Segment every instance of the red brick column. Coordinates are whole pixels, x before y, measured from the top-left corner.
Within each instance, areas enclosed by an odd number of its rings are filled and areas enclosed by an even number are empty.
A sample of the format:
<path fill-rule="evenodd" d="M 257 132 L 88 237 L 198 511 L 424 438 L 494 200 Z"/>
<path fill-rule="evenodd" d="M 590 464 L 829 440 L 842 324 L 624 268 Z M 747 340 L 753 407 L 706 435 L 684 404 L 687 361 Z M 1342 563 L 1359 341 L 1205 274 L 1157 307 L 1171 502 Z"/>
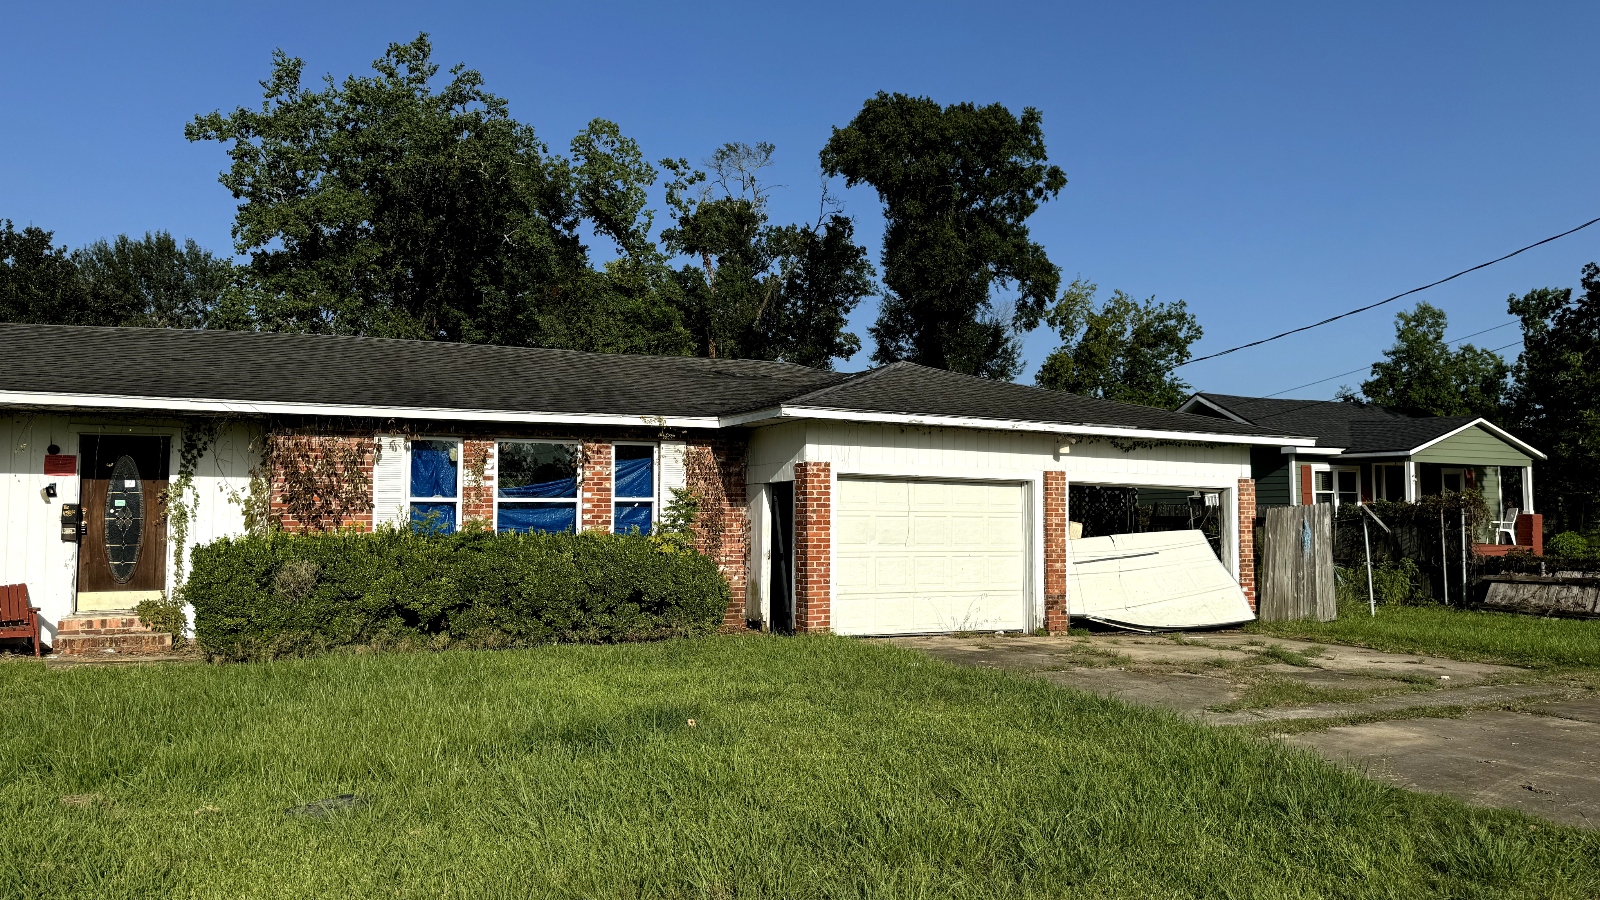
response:
<path fill-rule="evenodd" d="M 799 632 L 827 632 L 831 627 L 831 465 L 825 461 L 794 464 L 795 626 Z"/>
<path fill-rule="evenodd" d="M 1067 549 L 1068 535 L 1067 512 L 1067 480 L 1065 471 L 1045 471 L 1043 475 L 1044 552 L 1044 578 L 1045 600 L 1044 627 L 1050 634 L 1066 633 L 1069 628 L 1069 617 L 1067 605 Z"/>
<path fill-rule="evenodd" d="M 1239 479 L 1237 488 L 1238 504 L 1237 532 L 1238 538 L 1238 580 L 1253 613 L 1257 608 L 1255 543 L 1256 489 L 1254 479 Z"/>
<path fill-rule="evenodd" d="M 1518 516 L 1514 526 L 1516 537 L 1516 544 L 1520 547 L 1531 547 L 1534 556 L 1543 556 L 1543 519 L 1542 514 L 1523 513 Z"/>
<path fill-rule="evenodd" d="M 580 530 L 610 532 L 613 524 L 613 446 L 609 443 L 584 442 L 582 446 L 582 473 L 580 489 Z"/>
<path fill-rule="evenodd" d="M 494 463 L 495 442 L 488 440 L 468 440 L 462 442 L 463 490 L 461 516 L 463 524 L 472 521 L 480 522 L 490 529 L 494 529 L 494 496 L 496 480 Z"/>

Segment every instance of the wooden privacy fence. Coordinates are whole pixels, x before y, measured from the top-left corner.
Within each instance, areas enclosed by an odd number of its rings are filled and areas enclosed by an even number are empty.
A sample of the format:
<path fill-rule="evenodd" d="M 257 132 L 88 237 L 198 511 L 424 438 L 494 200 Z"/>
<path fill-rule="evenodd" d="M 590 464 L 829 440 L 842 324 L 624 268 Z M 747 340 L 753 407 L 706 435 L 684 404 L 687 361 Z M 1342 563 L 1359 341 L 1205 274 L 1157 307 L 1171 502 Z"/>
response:
<path fill-rule="evenodd" d="M 1268 621 L 1314 618 L 1319 621 L 1333 620 L 1337 614 L 1334 582 L 1332 504 L 1309 505 L 1268 508 L 1265 512 L 1264 544 L 1261 563 L 1259 618 Z"/>

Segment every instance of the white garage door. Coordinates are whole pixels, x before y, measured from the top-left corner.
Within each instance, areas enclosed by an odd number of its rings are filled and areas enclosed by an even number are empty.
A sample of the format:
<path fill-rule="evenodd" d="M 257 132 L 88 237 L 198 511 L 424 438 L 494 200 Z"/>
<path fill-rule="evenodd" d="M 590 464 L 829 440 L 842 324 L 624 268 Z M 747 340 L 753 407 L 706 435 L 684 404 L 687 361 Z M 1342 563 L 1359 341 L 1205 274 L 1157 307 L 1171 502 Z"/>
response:
<path fill-rule="evenodd" d="M 1020 630 L 1026 626 L 1028 570 L 1026 505 L 1023 485 L 961 481 L 925 481 L 840 478 L 836 486 L 836 593 L 832 606 L 832 630 L 842 634 L 896 634 L 975 630 Z"/>

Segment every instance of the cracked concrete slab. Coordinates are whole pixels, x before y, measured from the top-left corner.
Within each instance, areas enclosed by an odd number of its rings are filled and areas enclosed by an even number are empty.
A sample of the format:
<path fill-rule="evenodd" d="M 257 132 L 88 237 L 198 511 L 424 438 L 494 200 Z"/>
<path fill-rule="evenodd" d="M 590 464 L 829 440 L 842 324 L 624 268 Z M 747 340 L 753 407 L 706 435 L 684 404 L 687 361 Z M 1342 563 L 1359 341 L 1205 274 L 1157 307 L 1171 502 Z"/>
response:
<path fill-rule="evenodd" d="M 1414 719 L 1353 725 L 1284 737 L 1288 742 L 1311 749 L 1375 777 L 1409 789 L 1450 795 L 1472 804 L 1515 809 L 1559 823 L 1593 828 L 1600 827 L 1600 723 L 1494 710 L 1459 719 Z"/>
<path fill-rule="evenodd" d="M 985 636 L 921 636 L 885 640 L 958 664 L 1018 671 L 1059 685 L 1143 705 L 1173 710 L 1210 724 L 1256 726 L 1284 723 L 1283 739 L 1407 788 L 1451 795 L 1471 803 L 1510 808 L 1566 824 L 1600 828 L 1600 694 L 1577 680 L 1542 679 L 1522 668 L 1224 632 L 1185 635 L 1178 639 L 1156 635 L 1096 635 L 1089 637 Z M 1467 713 L 1457 718 L 1437 717 L 1446 708 L 1465 708 Z M 1368 717 L 1382 719 L 1361 724 L 1339 724 Z M 1262 708 L 1226 709 L 1248 703 Z M 1313 703 L 1320 691 L 1329 701 Z"/>

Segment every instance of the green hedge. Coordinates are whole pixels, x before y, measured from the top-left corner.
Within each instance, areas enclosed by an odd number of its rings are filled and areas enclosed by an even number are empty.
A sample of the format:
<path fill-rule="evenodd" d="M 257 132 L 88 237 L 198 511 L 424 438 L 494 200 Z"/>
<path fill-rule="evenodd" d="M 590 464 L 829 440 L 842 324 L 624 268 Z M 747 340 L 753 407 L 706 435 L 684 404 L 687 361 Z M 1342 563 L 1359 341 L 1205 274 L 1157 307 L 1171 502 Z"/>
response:
<path fill-rule="evenodd" d="M 448 646 L 505 647 L 555 642 L 617 642 L 709 633 L 717 628 L 730 601 L 730 588 L 712 559 L 646 537 L 603 534 L 520 535 L 470 531 L 436 537 L 387 529 L 369 534 L 269 534 L 222 540 L 195 549 L 183 598 L 194 606 L 196 645 L 210 657 L 256 659 L 320 652 L 341 647 L 436 648 Z"/>

